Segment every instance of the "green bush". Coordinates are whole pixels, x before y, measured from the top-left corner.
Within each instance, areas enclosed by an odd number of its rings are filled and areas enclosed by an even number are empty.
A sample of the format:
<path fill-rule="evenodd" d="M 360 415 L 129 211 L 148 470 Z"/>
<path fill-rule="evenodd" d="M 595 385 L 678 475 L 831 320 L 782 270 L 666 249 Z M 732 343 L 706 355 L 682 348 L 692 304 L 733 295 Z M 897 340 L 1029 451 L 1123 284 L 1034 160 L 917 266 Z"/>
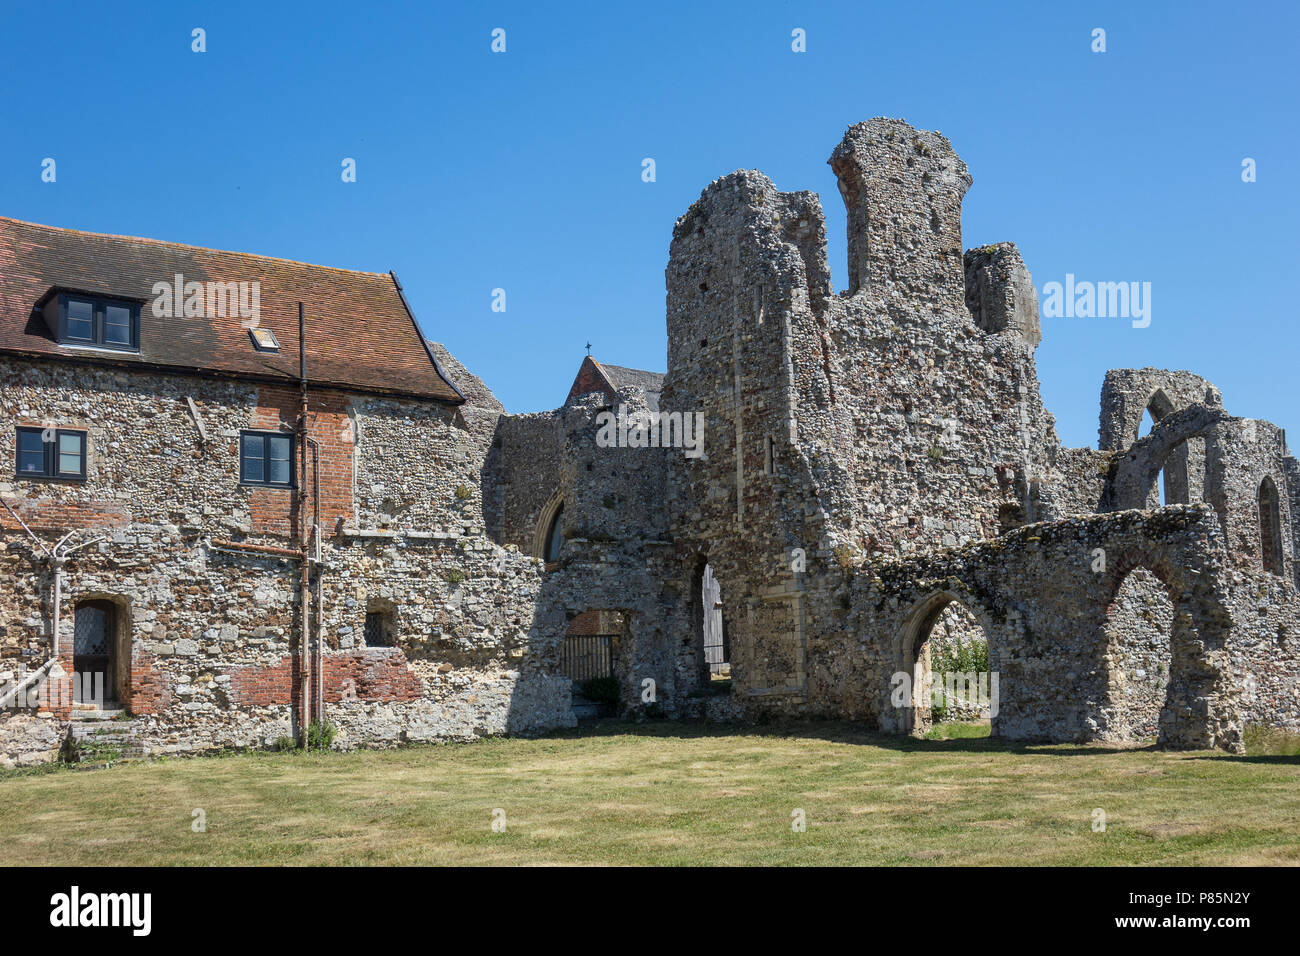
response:
<path fill-rule="evenodd" d="M 970 672 L 983 673 L 988 672 L 988 645 L 986 640 L 973 640 L 954 646 L 945 646 L 939 653 L 932 656 L 931 669 L 933 674 L 964 673 Z"/>
<path fill-rule="evenodd" d="M 308 727 L 308 749 L 328 749 L 334 741 L 337 735 L 337 727 L 329 722 L 312 721 Z"/>
<path fill-rule="evenodd" d="M 937 653 L 932 654 L 931 665 L 931 673 L 937 687 L 945 674 L 987 673 L 989 669 L 988 660 L 988 645 L 986 640 L 972 640 L 953 646 L 945 646 Z M 942 722 L 950 718 L 946 693 L 941 703 L 931 702 L 931 720 L 936 723 Z"/>

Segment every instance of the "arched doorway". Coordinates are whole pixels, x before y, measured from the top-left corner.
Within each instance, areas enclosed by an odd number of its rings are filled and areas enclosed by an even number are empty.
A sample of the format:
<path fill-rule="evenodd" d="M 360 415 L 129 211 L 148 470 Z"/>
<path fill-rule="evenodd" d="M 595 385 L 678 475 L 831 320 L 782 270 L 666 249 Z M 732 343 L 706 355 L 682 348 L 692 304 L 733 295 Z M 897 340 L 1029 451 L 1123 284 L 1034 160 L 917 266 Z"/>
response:
<path fill-rule="evenodd" d="M 1140 567 L 1132 570 L 1124 577 L 1108 609 L 1106 623 L 1106 677 L 1100 724 L 1100 738 L 1115 741 L 1143 741 L 1158 736 L 1161 715 L 1166 709 L 1171 661 L 1171 640 L 1174 606 L 1164 582 L 1149 570 Z"/>
<path fill-rule="evenodd" d="M 989 635 L 980 618 L 969 605 L 950 592 L 939 592 L 920 602 L 905 624 L 898 670 L 892 683 L 890 704 L 897 712 L 894 724 L 904 733 L 923 737 L 938 721 L 991 719 L 990 698 L 992 665 Z"/>

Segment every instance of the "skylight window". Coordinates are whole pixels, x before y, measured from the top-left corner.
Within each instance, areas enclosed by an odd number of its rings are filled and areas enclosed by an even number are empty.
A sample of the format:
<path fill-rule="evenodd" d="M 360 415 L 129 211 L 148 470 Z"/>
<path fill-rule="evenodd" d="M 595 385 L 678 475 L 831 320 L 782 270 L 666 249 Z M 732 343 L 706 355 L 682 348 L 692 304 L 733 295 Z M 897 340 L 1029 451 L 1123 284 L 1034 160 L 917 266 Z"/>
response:
<path fill-rule="evenodd" d="M 280 344 L 270 328 L 260 327 L 250 328 L 249 333 L 255 347 L 258 351 L 279 352 Z"/>

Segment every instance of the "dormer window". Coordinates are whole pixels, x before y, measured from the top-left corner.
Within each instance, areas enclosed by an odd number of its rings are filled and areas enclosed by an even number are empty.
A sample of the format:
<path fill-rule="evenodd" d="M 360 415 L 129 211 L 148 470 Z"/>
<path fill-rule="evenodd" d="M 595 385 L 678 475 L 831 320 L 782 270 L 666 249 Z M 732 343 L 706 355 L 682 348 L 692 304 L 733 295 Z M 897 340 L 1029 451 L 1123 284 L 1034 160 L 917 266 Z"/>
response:
<path fill-rule="evenodd" d="M 60 291 L 51 295 L 44 304 L 44 312 L 47 322 L 56 335 L 59 344 L 72 347 L 78 346 L 123 351 L 139 351 L 139 303 L 130 301 Z"/>

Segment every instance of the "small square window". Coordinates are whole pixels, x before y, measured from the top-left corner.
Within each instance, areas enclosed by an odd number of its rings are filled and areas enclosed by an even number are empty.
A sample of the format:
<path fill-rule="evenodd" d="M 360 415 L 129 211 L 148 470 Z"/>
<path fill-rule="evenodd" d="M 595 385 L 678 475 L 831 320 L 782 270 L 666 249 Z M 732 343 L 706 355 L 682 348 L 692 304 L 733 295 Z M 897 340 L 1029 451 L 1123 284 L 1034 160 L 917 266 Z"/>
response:
<path fill-rule="evenodd" d="M 86 435 L 84 431 L 36 427 L 19 427 L 17 431 L 16 476 L 31 478 L 35 477 L 81 479 L 86 478 Z"/>
<path fill-rule="evenodd" d="M 368 611 L 365 617 L 364 628 L 364 639 L 366 647 L 389 647 L 393 645 L 390 614 L 383 611 Z"/>
<path fill-rule="evenodd" d="M 241 433 L 240 448 L 240 483 L 278 487 L 293 487 L 293 435 L 281 433 L 245 431 Z"/>

